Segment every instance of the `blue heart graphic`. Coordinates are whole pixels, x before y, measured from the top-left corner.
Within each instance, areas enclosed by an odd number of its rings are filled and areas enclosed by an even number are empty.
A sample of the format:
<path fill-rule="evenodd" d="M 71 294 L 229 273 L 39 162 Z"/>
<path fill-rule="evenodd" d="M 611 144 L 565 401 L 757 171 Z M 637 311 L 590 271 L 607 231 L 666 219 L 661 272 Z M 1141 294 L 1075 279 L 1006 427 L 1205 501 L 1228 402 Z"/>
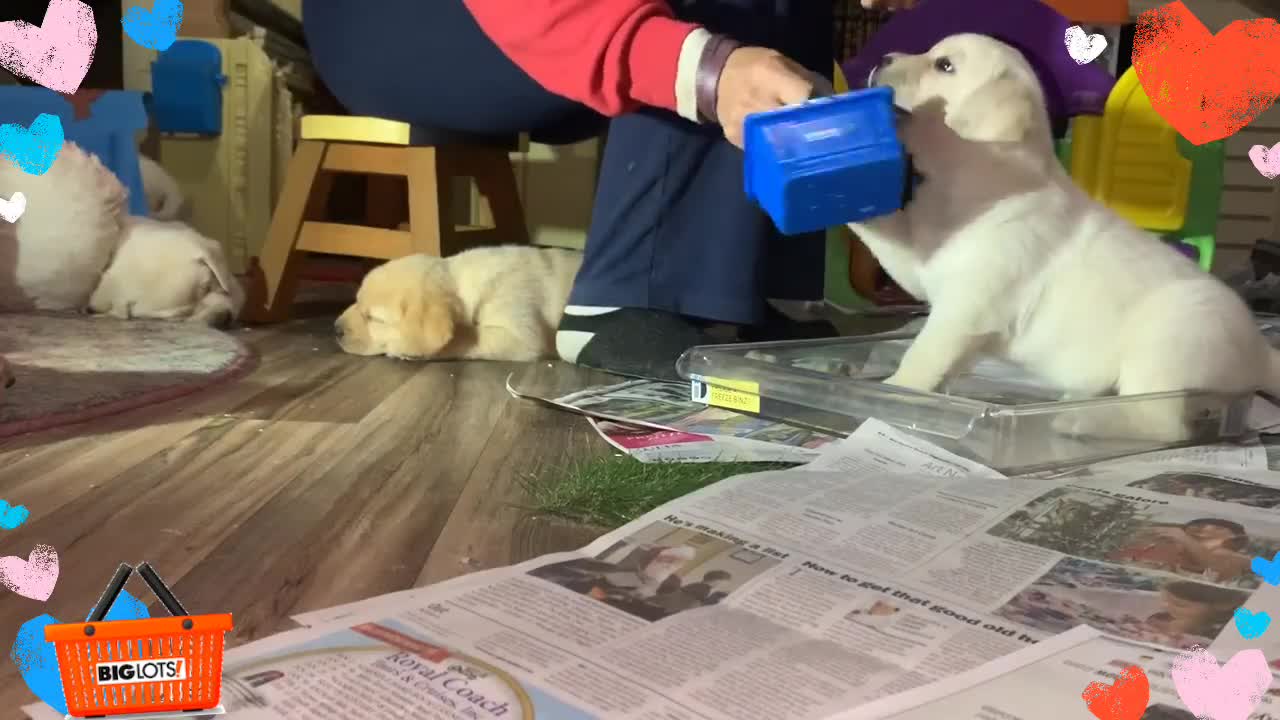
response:
<path fill-rule="evenodd" d="M 1271 616 L 1265 610 L 1254 613 L 1241 606 L 1234 611 L 1234 621 L 1237 629 L 1243 638 L 1252 640 L 1259 637 L 1267 631 L 1272 620 Z"/>
<path fill-rule="evenodd" d="M 181 0 L 155 0 L 153 9 L 149 11 L 140 6 L 130 7 L 123 17 L 122 22 L 124 32 L 137 44 L 145 48 L 162 51 L 169 49 L 175 41 L 179 29 L 183 21 L 184 7 Z"/>
<path fill-rule="evenodd" d="M 10 655 L 28 686 L 37 697 L 61 714 L 67 714 L 67 707 L 53 643 L 44 640 L 44 627 L 60 623 L 48 613 L 27 621 L 20 627 Z M 146 619 L 149 615 L 146 605 L 123 589 L 105 617 L 106 621 Z"/>
<path fill-rule="evenodd" d="M 10 506 L 5 500 L 0 500 L 0 529 L 7 530 L 13 530 L 20 526 L 26 521 L 29 516 L 29 510 L 23 506 Z"/>
<path fill-rule="evenodd" d="M 65 140 L 61 121 L 56 115 L 40 114 L 27 129 L 19 124 L 10 124 L 0 125 L 0 156 L 7 156 L 25 173 L 41 176 L 51 167 L 62 147 Z"/>
<path fill-rule="evenodd" d="M 1251 564 L 1252 571 L 1259 576 L 1268 584 L 1273 586 L 1280 585 L 1280 553 L 1277 553 L 1274 559 L 1269 561 L 1262 557 L 1256 557 L 1252 559 Z"/>

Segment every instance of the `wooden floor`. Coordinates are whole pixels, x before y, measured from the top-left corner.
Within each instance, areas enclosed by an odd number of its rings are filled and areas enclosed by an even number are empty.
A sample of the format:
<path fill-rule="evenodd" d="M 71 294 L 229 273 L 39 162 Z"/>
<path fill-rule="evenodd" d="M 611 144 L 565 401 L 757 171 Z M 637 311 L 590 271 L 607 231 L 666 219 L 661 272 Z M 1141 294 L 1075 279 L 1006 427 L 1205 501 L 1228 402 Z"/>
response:
<path fill-rule="evenodd" d="M 261 358 L 252 375 L 197 398 L 80 427 L 0 442 L 0 498 L 31 509 L 27 523 L 0 536 L 0 555 L 26 555 L 36 543 L 55 547 L 62 570 L 53 596 L 44 604 L 6 592 L 0 595 L 0 645 L 8 652 L 20 624 L 45 612 L 64 620 L 83 620 L 119 562 L 151 562 L 191 612 L 232 612 L 236 618 L 233 645 L 292 627 L 291 614 L 386 593 L 585 544 L 596 532 L 523 511 L 522 478 L 608 448 L 581 419 L 509 397 L 503 383 L 514 370 L 519 387 L 553 393 L 608 380 L 559 363 L 411 363 L 342 355 L 331 340 L 332 315 L 240 332 Z M 34 700 L 10 661 L 0 664 L 0 720 L 24 717 L 17 708 Z M 137 578 L 127 586 L 135 596 L 150 598 Z"/>

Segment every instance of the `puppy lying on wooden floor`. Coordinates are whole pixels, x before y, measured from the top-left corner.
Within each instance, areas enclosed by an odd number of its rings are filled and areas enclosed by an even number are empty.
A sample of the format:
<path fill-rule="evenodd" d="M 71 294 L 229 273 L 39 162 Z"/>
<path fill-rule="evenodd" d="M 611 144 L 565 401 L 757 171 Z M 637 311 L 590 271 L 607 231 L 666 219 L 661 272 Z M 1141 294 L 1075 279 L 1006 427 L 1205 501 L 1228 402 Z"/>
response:
<path fill-rule="evenodd" d="M 904 211 L 851 226 L 901 288 L 931 305 L 931 314 L 888 383 L 921 391 L 934 391 L 983 353 L 1009 358 L 1064 391 L 1066 399 L 1190 390 L 1242 393 L 1259 389 L 1280 392 L 1280 357 L 1261 336 L 1246 305 L 1232 290 L 1163 242 L 1088 197 L 1066 173 L 1055 156 L 1042 88 L 1031 66 L 1016 49 L 985 36 L 966 34 L 945 38 L 923 55 L 889 55 L 873 75 L 872 84 L 893 88 L 896 104 L 912 113 L 899 131 L 923 179 Z M 1064 416 L 1054 429 L 1071 434 L 1136 437 L 1178 442 L 1189 440 L 1200 409 L 1173 399 L 1110 413 L 1081 411 Z"/>
<path fill-rule="evenodd" d="M 581 263 L 581 254 L 567 250 L 521 246 L 475 248 L 444 259 L 426 255 L 414 255 L 392 260 L 372 270 L 362 281 L 355 304 L 344 311 L 334 324 L 338 342 L 345 352 L 358 355 L 383 355 L 404 359 L 474 359 L 524 361 L 555 355 L 554 338 L 576 273 Z"/>

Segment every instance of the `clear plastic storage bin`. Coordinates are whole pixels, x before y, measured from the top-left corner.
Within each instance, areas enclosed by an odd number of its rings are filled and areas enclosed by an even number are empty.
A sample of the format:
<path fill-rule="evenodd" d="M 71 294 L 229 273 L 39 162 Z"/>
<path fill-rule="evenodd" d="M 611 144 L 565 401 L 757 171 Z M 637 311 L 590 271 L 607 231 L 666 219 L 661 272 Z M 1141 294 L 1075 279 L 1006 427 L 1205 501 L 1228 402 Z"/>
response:
<path fill-rule="evenodd" d="M 709 403 L 834 433 L 849 434 L 867 418 L 875 418 L 917 435 L 951 451 L 1009 474 L 1038 471 L 1182 445 L 1208 443 L 1245 434 L 1253 393 L 1178 392 L 1112 397 L 1061 402 L 1062 391 L 1046 386 L 1017 365 L 994 359 L 981 359 L 970 372 L 951 379 L 936 393 L 921 393 L 880 383 L 895 371 L 914 335 L 910 331 L 841 339 L 691 347 L 677 362 L 680 376 L 693 381 L 695 397 Z M 1131 418 L 1140 410 L 1171 411 L 1182 405 L 1190 409 L 1192 439 L 1182 443 L 1143 437 L 1087 436 L 1076 432 L 1081 427 L 1096 426 L 1098 420 Z"/>

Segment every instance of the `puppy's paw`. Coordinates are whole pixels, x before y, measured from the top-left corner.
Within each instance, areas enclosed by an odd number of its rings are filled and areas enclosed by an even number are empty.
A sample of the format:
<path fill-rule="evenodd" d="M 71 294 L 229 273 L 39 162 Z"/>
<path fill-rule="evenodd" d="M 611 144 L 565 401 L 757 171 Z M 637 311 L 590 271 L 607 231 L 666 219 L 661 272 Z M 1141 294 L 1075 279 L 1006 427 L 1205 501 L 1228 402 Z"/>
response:
<path fill-rule="evenodd" d="M 886 384 L 921 392 L 933 392 L 937 384 L 929 379 L 913 376 L 900 370 L 882 381 Z"/>
<path fill-rule="evenodd" d="M 1069 437 L 1087 436 L 1091 434 L 1090 427 L 1086 413 L 1081 411 L 1069 411 L 1056 415 L 1051 422 L 1051 429 L 1057 434 Z"/>

